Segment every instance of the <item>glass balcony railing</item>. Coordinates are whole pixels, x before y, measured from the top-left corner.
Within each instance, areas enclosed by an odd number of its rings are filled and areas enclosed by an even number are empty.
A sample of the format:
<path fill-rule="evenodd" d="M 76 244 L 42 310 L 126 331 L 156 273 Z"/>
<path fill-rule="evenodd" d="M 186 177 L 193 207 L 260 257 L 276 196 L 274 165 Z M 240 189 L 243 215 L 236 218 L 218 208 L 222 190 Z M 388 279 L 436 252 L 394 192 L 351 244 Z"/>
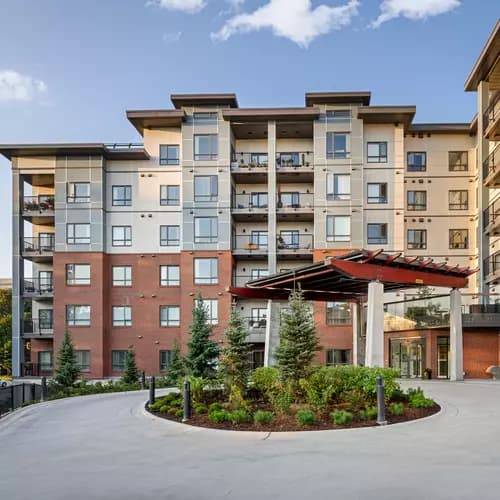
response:
<path fill-rule="evenodd" d="M 236 234 L 233 238 L 233 250 L 240 252 L 244 252 L 249 253 L 266 255 L 268 250 L 268 240 L 267 231 L 262 231 L 260 232 L 255 232 L 251 234 Z"/>
<path fill-rule="evenodd" d="M 233 169 L 249 169 L 258 168 L 259 170 L 263 170 L 267 169 L 268 165 L 268 153 L 247 153 L 239 152 L 232 155 L 232 160 L 231 165 Z"/>
<path fill-rule="evenodd" d="M 31 237 L 24 238 L 23 243 L 23 253 L 28 254 L 48 254 L 53 253 L 55 245 L 55 237 L 53 233 L 47 233 L 45 236 Z"/>
<path fill-rule="evenodd" d="M 268 197 L 267 193 L 252 193 L 248 194 L 236 193 L 233 197 L 233 209 L 268 209 Z"/>
<path fill-rule="evenodd" d="M 483 181 L 495 177 L 500 169 L 500 142 L 495 148 L 489 155 L 483 163 Z"/>
<path fill-rule="evenodd" d="M 487 229 L 489 227 L 494 227 L 500 224 L 500 197 L 492 203 L 484 211 L 484 229 Z"/>
<path fill-rule="evenodd" d="M 281 169 L 288 168 L 296 169 L 301 168 L 313 168 L 313 152 L 281 152 L 277 153 L 276 160 L 276 166 Z"/>
<path fill-rule="evenodd" d="M 53 287 L 53 282 L 51 278 L 24 278 L 22 292 L 25 297 L 53 297 L 54 290 Z"/>
<path fill-rule="evenodd" d="M 54 195 L 39 195 L 37 196 L 24 196 L 23 201 L 23 213 L 28 215 L 33 214 L 46 214 L 54 211 Z"/>
<path fill-rule="evenodd" d="M 308 208 L 312 209 L 314 202 L 314 194 L 309 192 L 305 193 L 295 192 L 289 192 L 287 193 L 283 192 L 278 194 L 277 201 L 277 209 L 281 210 L 292 209 L 301 209 Z"/>
<path fill-rule="evenodd" d="M 22 332 L 24 336 L 49 336 L 53 335 L 53 321 L 41 321 L 37 319 L 25 319 L 23 322 Z"/>
<path fill-rule="evenodd" d="M 492 278 L 500 274 L 500 250 L 486 258 L 483 262 L 483 267 L 484 277 L 487 279 Z"/>
<path fill-rule="evenodd" d="M 484 130 L 486 131 L 490 125 L 494 123 L 499 118 L 500 114 L 500 92 L 498 92 L 489 105 L 485 112 L 483 116 Z"/>
<path fill-rule="evenodd" d="M 281 231 L 279 236 L 277 238 L 277 253 L 292 253 L 300 251 L 312 251 L 313 245 L 313 234 L 304 234 L 292 231 Z"/>

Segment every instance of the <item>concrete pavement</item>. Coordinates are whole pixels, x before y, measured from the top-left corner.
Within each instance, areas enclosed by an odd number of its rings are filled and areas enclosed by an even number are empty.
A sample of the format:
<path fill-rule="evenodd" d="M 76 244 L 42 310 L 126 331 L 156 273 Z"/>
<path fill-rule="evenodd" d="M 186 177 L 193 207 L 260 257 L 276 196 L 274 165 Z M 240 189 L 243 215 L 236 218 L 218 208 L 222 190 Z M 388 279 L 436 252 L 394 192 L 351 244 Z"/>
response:
<path fill-rule="evenodd" d="M 155 418 L 142 412 L 147 392 L 122 393 L 67 399 L 27 407 L 0 421 L 0 498 L 8 500 L 33 499 L 168 499 L 183 500 L 228 498 L 241 500 L 270 499 L 398 499 L 498 499 L 500 494 L 500 383 L 486 381 L 458 383 L 431 381 L 419 383 L 428 395 L 439 401 L 444 408 L 440 414 L 420 421 L 380 428 L 294 433 L 241 433 L 193 428 Z"/>

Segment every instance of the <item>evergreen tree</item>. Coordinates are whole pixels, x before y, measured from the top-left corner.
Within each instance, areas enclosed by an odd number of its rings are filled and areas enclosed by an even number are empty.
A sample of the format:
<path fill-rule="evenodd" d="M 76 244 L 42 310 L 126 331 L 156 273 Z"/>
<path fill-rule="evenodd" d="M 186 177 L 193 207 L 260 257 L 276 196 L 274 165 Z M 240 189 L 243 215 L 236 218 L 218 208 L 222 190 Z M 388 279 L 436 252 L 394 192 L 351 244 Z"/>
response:
<path fill-rule="evenodd" d="M 55 372 L 55 381 L 59 384 L 65 387 L 70 387 L 74 385 L 80 373 L 80 370 L 77 363 L 74 350 L 71 336 L 69 331 L 66 330 L 58 354 L 58 359 L 57 368 Z"/>
<path fill-rule="evenodd" d="M 139 379 L 139 373 L 136 364 L 135 352 L 133 350 L 129 350 L 126 357 L 125 364 L 125 369 L 123 374 L 120 380 L 125 384 L 134 384 L 138 383 Z"/>
<path fill-rule="evenodd" d="M 279 370 L 284 381 L 290 382 L 293 388 L 297 387 L 299 379 L 305 376 L 307 367 L 310 365 L 315 353 L 319 348 L 319 342 L 316 332 L 310 303 L 306 302 L 300 290 L 291 292 L 289 299 L 288 309 L 283 311 L 280 329 L 280 343 L 277 347 L 275 353 Z"/>
<path fill-rule="evenodd" d="M 190 327 L 190 340 L 187 345 L 188 351 L 186 359 L 186 363 L 191 376 L 208 378 L 214 375 L 215 368 L 219 353 L 219 349 L 216 341 L 210 340 L 212 329 L 208 322 L 208 312 L 202 301 L 201 293 L 199 293 L 195 302 L 193 310 L 193 321 Z"/>
<path fill-rule="evenodd" d="M 185 362 L 181 354 L 179 345 L 177 341 L 175 341 L 170 364 L 166 378 L 166 381 L 168 385 L 173 387 L 177 386 L 184 376 L 186 371 Z"/>
<path fill-rule="evenodd" d="M 247 388 L 250 371 L 249 352 L 250 354 L 249 346 L 246 340 L 247 331 L 243 319 L 235 307 L 231 308 L 230 320 L 228 326 L 224 333 L 225 345 L 221 357 L 221 369 L 226 389 L 230 391 L 237 389 L 244 395 Z"/>

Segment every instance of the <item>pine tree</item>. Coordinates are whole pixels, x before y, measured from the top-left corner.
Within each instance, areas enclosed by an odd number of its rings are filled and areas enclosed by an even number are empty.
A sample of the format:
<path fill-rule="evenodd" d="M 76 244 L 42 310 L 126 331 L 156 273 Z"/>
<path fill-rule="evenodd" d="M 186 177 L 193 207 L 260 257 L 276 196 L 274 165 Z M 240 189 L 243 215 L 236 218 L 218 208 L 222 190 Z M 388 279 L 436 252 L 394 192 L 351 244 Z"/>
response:
<path fill-rule="evenodd" d="M 124 372 L 120 380 L 125 384 L 134 384 L 138 383 L 139 379 L 139 374 L 136 363 L 135 353 L 133 350 L 129 350 L 126 357 L 125 362 L 125 367 Z"/>
<path fill-rule="evenodd" d="M 188 351 L 186 361 L 190 376 L 209 378 L 214 375 L 215 367 L 219 353 L 219 349 L 217 343 L 209 338 L 212 333 L 212 329 L 208 322 L 208 312 L 202 301 L 201 293 L 197 296 L 193 310 L 193 321 L 190 327 L 190 340 L 187 345 Z"/>
<path fill-rule="evenodd" d="M 71 336 L 69 331 L 65 331 L 64 337 L 58 352 L 58 359 L 57 368 L 55 372 L 55 381 L 59 384 L 65 387 L 70 387 L 74 385 L 80 373 L 80 370 L 77 363 L 74 350 Z"/>
<path fill-rule="evenodd" d="M 183 378 L 186 372 L 185 361 L 181 354 L 179 345 L 177 341 L 175 341 L 170 364 L 166 378 L 166 382 L 169 386 L 176 387 Z"/>
<path fill-rule="evenodd" d="M 283 380 L 291 383 L 293 387 L 297 387 L 299 379 L 305 376 L 307 367 L 310 365 L 315 353 L 319 348 L 319 342 L 316 332 L 310 304 L 304 300 L 301 290 L 291 292 L 289 299 L 288 309 L 283 311 L 280 329 L 280 343 L 277 347 L 275 353 L 277 361 L 277 365 L 279 369 Z"/>
<path fill-rule="evenodd" d="M 225 346 L 222 351 L 221 360 L 221 368 L 226 389 L 231 391 L 236 387 L 243 395 L 247 388 L 250 371 L 249 352 L 250 354 L 249 346 L 246 340 L 247 331 L 243 319 L 235 307 L 231 308 L 230 320 L 228 326 L 224 333 Z"/>

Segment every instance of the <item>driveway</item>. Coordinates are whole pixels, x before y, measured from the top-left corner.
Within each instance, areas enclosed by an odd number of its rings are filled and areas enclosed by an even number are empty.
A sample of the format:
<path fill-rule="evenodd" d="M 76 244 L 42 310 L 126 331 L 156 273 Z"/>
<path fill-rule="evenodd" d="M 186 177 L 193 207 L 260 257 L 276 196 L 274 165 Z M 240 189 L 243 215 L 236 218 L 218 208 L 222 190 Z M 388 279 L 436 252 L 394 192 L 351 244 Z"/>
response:
<path fill-rule="evenodd" d="M 500 382 L 478 382 L 454 383 L 432 381 L 420 383 L 426 393 L 440 402 L 444 408 L 440 414 L 421 421 L 378 428 L 300 433 L 240 433 L 192 428 L 158 419 L 143 413 L 147 392 L 139 392 L 92 396 L 62 400 L 27 407 L 0 421 L 0 497 L 10 500 L 38 498 L 42 500 L 73 499 L 155 499 L 198 500 L 227 498 L 240 500 L 273 499 L 321 500 L 326 499 L 499 499 L 500 492 Z"/>

